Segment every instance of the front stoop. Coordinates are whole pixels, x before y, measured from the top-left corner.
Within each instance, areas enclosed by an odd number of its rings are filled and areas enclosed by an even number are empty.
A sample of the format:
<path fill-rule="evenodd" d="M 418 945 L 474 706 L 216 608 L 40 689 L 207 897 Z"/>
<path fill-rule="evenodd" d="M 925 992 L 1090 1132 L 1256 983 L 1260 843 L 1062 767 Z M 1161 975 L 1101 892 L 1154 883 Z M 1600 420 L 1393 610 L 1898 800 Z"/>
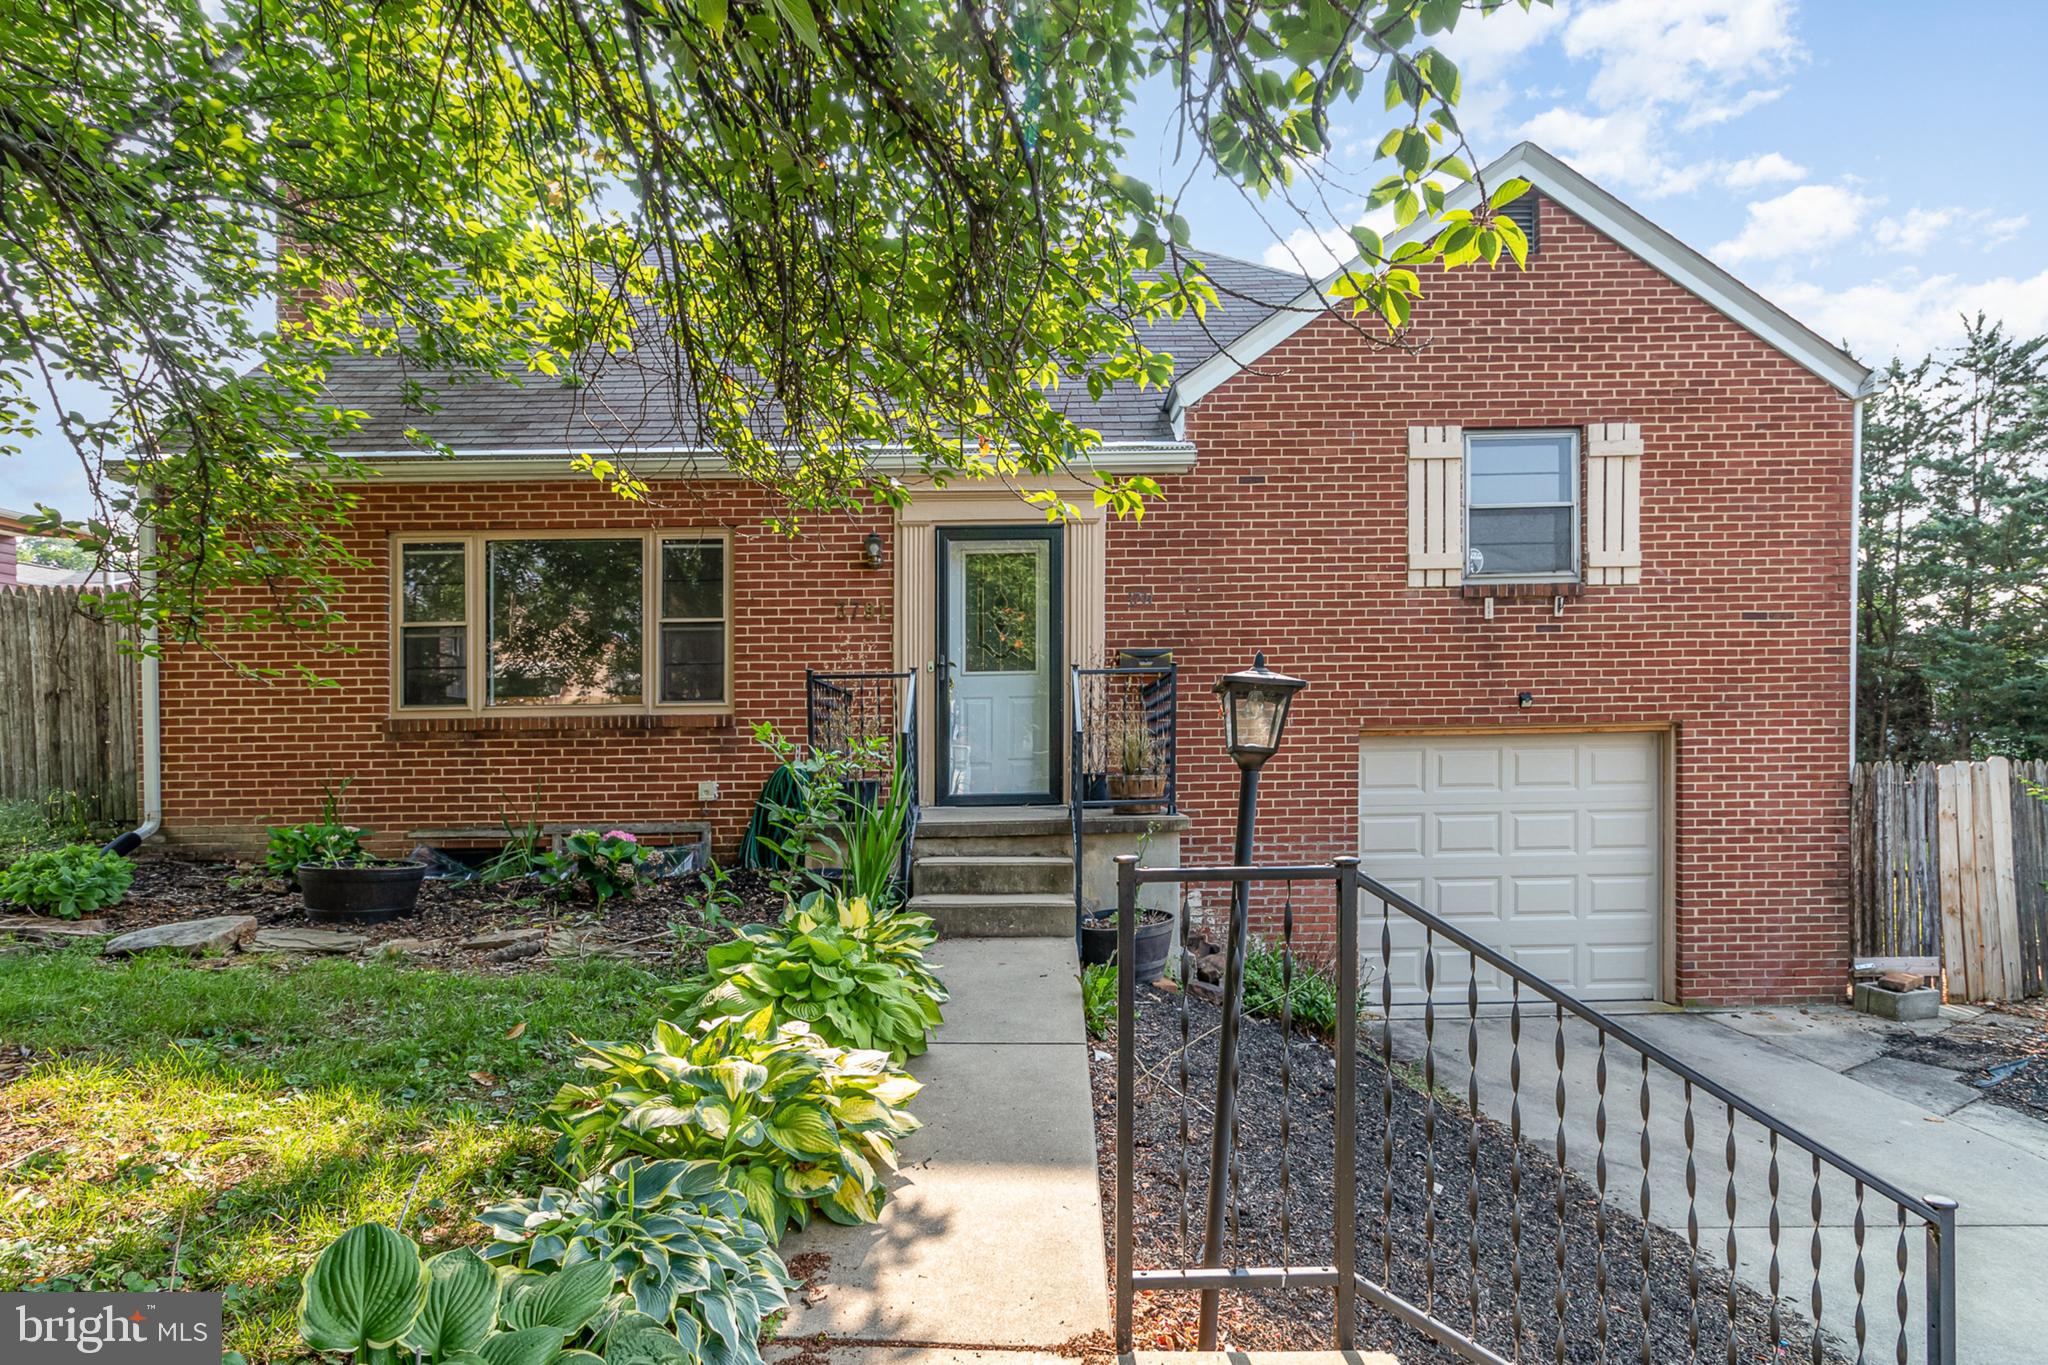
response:
<path fill-rule="evenodd" d="M 942 938 L 1071 938 L 1074 934 L 1073 869 L 1069 816 L 1060 808 L 940 808 L 924 813 L 913 849 L 911 910 L 932 917 Z"/>
<path fill-rule="evenodd" d="M 793 1305 L 770 1365 L 801 1344 L 851 1365 L 1040 1365 L 1031 1358 L 1110 1327 L 1085 1033 L 1072 939 L 942 940 L 930 956 L 952 996 L 931 1049 L 909 1068 L 927 1087 L 910 1105 L 924 1126 L 901 1142 L 901 1163 L 879 1223 L 853 1228 L 821 1222 L 783 1241 L 785 1258 L 822 1254 L 829 1259 Z M 889 1352 L 916 1347 L 917 1361 Z"/>

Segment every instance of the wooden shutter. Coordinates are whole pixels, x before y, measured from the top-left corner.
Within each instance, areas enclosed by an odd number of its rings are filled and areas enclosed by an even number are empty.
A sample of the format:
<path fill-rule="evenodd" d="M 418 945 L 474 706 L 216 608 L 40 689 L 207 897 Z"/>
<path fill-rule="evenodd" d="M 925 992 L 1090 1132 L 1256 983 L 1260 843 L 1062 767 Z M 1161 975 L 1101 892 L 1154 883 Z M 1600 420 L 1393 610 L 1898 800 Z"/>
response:
<path fill-rule="evenodd" d="M 1640 479 L 1643 448 L 1640 426 L 1634 422 L 1594 424 L 1586 429 L 1586 483 L 1584 503 L 1586 581 L 1591 584 L 1634 584 L 1640 582 Z"/>
<path fill-rule="evenodd" d="M 1460 426 L 1413 426 L 1409 427 L 1408 476 L 1408 582 L 1411 587 L 1453 586 L 1461 581 L 1464 555 L 1464 511 L 1463 434 Z"/>

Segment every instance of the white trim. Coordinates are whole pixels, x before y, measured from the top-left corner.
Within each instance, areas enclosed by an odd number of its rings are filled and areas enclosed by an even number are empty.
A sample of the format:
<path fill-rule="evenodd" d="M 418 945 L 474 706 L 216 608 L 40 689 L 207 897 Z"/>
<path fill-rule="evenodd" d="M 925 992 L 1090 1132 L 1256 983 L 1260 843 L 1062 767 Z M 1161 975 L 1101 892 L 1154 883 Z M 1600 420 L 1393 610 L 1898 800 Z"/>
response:
<path fill-rule="evenodd" d="M 739 479 L 719 452 L 707 447 L 655 447 L 612 449 L 594 446 L 586 448 L 456 449 L 445 455 L 428 450 L 336 451 L 378 478 L 395 482 L 477 482 L 519 480 L 583 481 L 590 477 L 567 468 L 567 462 L 586 452 L 624 465 L 636 477 L 646 479 Z M 1190 472 L 1196 462 L 1196 447 L 1187 441 L 1152 441 L 1144 442 L 1105 442 L 1068 467 L 1075 472 L 1113 474 L 1174 474 Z M 904 447 L 875 448 L 869 460 L 880 473 L 915 476 L 926 471 L 918 457 Z M 955 475 L 961 487 L 979 476 L 968 470 Z M 1029 484 L 1036 475 L 1008 475 L 1010 482 Z M 997 477 L 992 467 L 986 477 Z"/>
<path fill-rule="evenodd" d="M 1853 399 L 1865 393 L 1873 372 L 1718 266 L 1536 144 L 1523 142 L 1485 168 L 1480 177 L 1490 187 L 1520 176 L 1643 261 Z M 1176 424 L 1181 409 L 1196 403 L 1330 309 L 1328 286 L 1359 263 L 1354 261 L 1331 274 L 1178 380 L 1174 386 Z M 1422 237 L 1435 226 L 1428 219 L 1419 220 L 1385 240 L 1388 250 Z M 1469 181 L 1447 196 L 1446 207 L 1470 209 L 1476 203 L 1478 188 Z"/>
<path fill-rule="evenodd" d="M 1849 569 L 1849 608 L 1848 761 L 1851 773 L 1857 761 L 1858 687 L 1860 672 L 1860 551 L 1861 485 L 1863 474 L 1863 422 L 1865 399 L 1859 396 L 1852 406 L 1852 472 Z"/>

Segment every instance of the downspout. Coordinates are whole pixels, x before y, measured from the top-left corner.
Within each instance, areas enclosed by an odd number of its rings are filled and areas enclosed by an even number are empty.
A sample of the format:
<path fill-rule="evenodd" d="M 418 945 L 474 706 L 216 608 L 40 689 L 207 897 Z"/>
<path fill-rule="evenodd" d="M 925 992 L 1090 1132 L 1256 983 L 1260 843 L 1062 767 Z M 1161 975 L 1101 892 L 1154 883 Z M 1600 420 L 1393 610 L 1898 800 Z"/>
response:
<path fill-rule="evenodd" d="M 1874 373 L 1866 378 L 1852 399 L 1852 473 L 1849 572 L 1849 604 L 1848 765 L 1852 773 L 1857 760 L 1858 684 L 1860 672 L 1859 648 L 1861 487 L 1863 474 L 1863 418 L 1866 399 L 1875 389 L 1876 377 Z"/>
<path fill-rule="evenodd" d="M 153 621 L 143 631 L 145 650 L 140 661 L 140 713 L 143 816 L 141 825 L 121 835 L 106 846 L 107 851 L 127 856 L 160 831 L 162 824 L 162 764 L 160 690 L 160 661 L 156 652 L 159 636 Z M 153 596 L 155 581 L 154 560 L 158 541 L 154 525 L 146 519 L 139 529 L 139 583 L 145 601 Z M 138 506 L 146 505 L 146 496 L 138 499 Z"/>

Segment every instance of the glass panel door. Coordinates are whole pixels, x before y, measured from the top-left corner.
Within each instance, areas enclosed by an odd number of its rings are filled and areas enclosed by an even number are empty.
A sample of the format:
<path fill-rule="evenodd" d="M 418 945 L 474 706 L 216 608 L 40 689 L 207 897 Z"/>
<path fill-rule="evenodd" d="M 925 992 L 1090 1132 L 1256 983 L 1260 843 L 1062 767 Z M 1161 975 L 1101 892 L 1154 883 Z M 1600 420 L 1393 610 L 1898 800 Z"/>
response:
<path fill-rule="evenodd" d="M 1058 544 L 1055 534 L 1035 528 L 958 528 L 942 531 L 940 650 L 942 704 L 942 799 L 972 802 L 1056 800 L 1053 755 L 1055 684 L 1059 675 Z"/>

